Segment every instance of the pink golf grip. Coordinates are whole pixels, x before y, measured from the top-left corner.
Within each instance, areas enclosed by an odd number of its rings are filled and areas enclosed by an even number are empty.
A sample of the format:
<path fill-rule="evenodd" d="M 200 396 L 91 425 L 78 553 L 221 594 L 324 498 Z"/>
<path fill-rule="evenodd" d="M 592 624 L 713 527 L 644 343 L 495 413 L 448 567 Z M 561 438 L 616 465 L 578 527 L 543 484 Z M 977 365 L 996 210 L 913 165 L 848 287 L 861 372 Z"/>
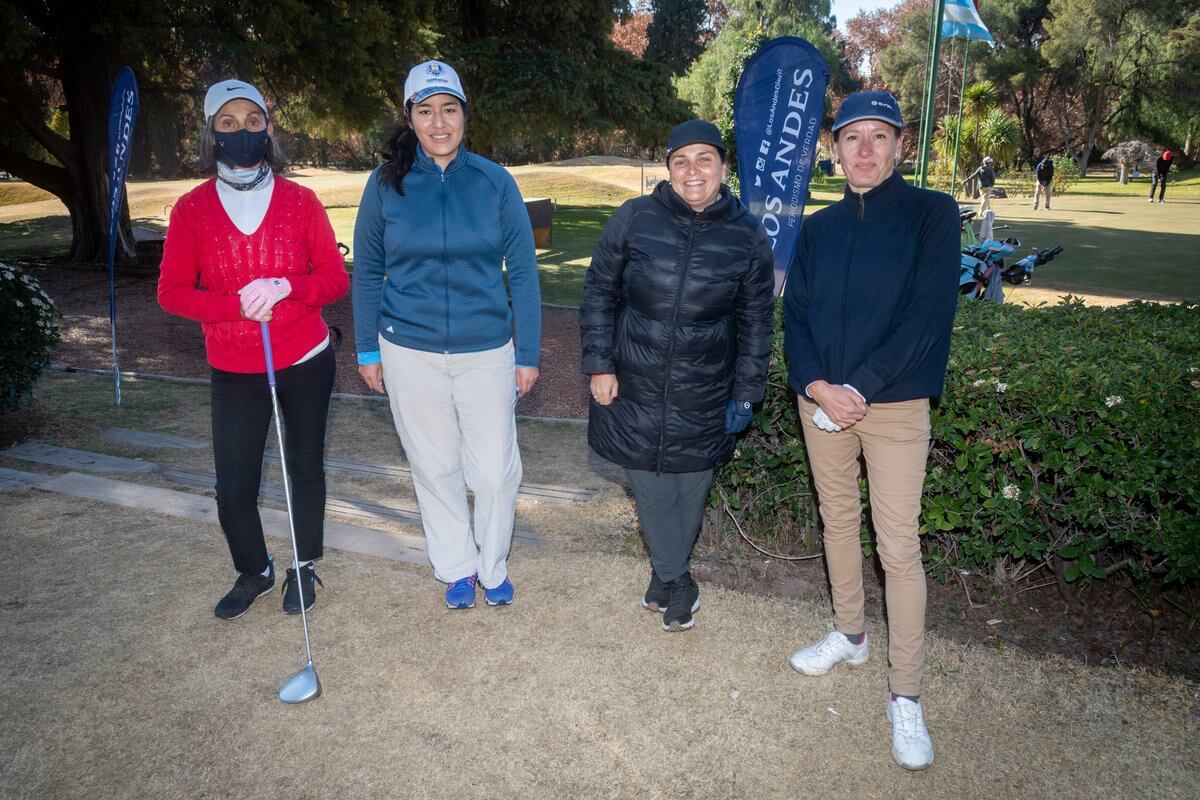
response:
<path fill-rule="evenodd" d="M 268 322 L 260 322 L 265 355 L 266 365 L 269 383 L 270 387 L 275 388 L 276 384 L 275 370 L 274 370 L 272 350 Z"/>

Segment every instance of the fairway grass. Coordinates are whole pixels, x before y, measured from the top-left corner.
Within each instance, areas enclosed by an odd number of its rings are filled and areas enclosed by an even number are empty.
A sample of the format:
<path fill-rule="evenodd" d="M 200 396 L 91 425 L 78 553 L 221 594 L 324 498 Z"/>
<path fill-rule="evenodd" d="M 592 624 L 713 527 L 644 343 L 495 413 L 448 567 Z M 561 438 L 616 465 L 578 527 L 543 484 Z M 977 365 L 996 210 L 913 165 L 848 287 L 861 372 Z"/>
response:
<path fill-rule="evenodd" d="M 1026 196 L 994 201 L 1000 223 L 1011 226 L 1005 233 L 1023 241 L 1018 255 L 1026 255 L 1031 247 L 1064 246 L 1063 254 L 1035 274 L 1033 286 L 1010 291 L 1010 299 L 1019 302 L 1052 302 L 1064 293 L 1075 293 L 1089 302 L 1109 304 L 1135 298 L 1200 302 L 1200 172 L 1175 174 L 1164 205 L 1146 203 L 1146 178 L 1121 186 L 1108 175 L 1094 175 L 1078 181 L 1064 197 L 1055 198 L 1053 210 L 1033 212 Z M 577 306 L 582 300 L 583 280 L 595 242 L 616 207 L 664 174 L 660 164 L 598 158 L 551 164 L 518 166 L 511 170 L 525 197 L 548 197 L 556 202 L 552 247 L 538 252 L 544 302 Z M 62 204 L 27 184 L 0 183 L 0 259 L 63 257 L 70 246 L 70 225 Z M 369 173 L 302 168 L 289 176 L 314 190 L 326 206 L 338 241 L 352 248 L 357 206 Z M 129 184 L 131 211 L 137 225 L 165 229 L 172 203 L 198 181 L 149 181 Z M 841 178 L 815 187 L 806 213 L 811 213 L 841 197 Z"/>

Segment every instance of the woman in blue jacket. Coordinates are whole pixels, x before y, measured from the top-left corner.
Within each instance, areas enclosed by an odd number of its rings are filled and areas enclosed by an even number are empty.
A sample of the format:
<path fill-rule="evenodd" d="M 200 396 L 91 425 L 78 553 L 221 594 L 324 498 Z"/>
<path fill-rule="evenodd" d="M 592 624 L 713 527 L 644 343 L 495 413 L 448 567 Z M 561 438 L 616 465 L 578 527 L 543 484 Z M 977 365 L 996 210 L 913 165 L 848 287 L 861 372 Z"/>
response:
<path fill-rule="evenodd" d="M 513 601 L 513 587 L 507 572 L 516 496 L 522 473 L 513 412 L 517 398 L 528 393 L 537 379 L 540 350 L 540 296 L 532 231 L 517 184 L 504 168 L 462 148 L 468 102 L 456 71 L 442 62 L 429 61 L 412 68 L 405 83 L 405 118 L 383 152 L 387 161 L 370 175 L 361 202 L 354 235 L 353 303 L 359 373 L 371 389 L 388 395 L 396 427 L 411 468 L 429 555 L 437 579 L 447 585 L 446 602 L 451 609 L 474 607 L 479 582 L 489 605 L 505 605 Z M 473 516 L 465 493 L 474 492 Z"/>

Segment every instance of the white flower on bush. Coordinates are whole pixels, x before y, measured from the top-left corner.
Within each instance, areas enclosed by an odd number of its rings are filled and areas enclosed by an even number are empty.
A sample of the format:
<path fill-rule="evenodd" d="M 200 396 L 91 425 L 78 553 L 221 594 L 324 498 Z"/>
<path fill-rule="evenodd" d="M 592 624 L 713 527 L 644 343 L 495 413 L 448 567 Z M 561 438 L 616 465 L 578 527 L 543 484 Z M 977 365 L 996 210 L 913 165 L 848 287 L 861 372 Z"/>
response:
<path fill-rule="evenodd" d="M 1003 332 L 998 332 L 992 335 L 994 336 L 991 338 L 999 338 L 1004 335 Z"/>
<path fill-rule="evenodd" d="M 1008 484 L 1003 487 L 1001 492 L 1004 498 L 1011 500 L 1019 500 L 1021 493 L 1020 488 L 1014 484 Z"/>
<path fill-rule="evenodd" d="M 983 386 L 987 382 L 984 378 L 973 381 L 972 386 L 977 388 Z"/>
<path fill-rule="evenodd" d="M 1006 392 L 1009 386 L 1007 383 L 997 381 L 996 386 L 996 390 L 1001 393 Z"/>
<path fill-rule="evenodd" d="M 1123 403 L 1123 397 L 1119 395 L 1113 395 L 1105 398 L 1105 403 L 1108 408 L 1112 408 L 1115 406 Z"/>

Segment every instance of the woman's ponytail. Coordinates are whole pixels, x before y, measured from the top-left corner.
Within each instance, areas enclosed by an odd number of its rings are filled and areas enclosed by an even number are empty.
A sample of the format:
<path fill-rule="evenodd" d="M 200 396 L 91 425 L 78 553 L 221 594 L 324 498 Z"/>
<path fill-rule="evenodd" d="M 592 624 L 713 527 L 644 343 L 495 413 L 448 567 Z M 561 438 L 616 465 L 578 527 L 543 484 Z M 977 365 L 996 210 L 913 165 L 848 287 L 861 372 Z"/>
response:
<path fill-rule="evenodd" d="M 390 178 L 397 193 L 403 195 L 403 179 L 411 168 L 416 156 L 418 144 L 416 135 L 410 125 L 406 114 L 380 151 L 384 159 L 383 174 Z"/>

